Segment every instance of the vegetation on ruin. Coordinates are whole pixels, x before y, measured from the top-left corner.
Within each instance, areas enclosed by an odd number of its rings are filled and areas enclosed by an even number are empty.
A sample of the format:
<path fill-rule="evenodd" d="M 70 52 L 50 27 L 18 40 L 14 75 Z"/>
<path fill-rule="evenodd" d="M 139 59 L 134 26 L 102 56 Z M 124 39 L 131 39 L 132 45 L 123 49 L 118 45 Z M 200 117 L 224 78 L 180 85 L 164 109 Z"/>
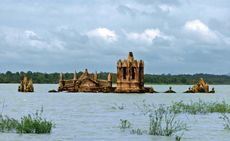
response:
<path fill-rule="evenodd" d="M 192 75 L 184 74 L 179 75 L 163 74 L 159 75 L 151 74 L 145 74 L 145 83 L 152 84 L 187 84 L 191 85 L 197 83 L 197 79 L 198 80 L 202 78 L 209 84 L 230 84 L 230 76 L 226 75 L 222 75 L 202 74 L 196 74 Z M 58 83 L 59 77 L 59 72 L 54 73 L 50 73 L 32 72 L 31 71 L 25 72 L 12 72 L 8 71 L 5 73 L 0 73 L 0 83 L 19 83 L 23 76 L 26 75 L 33 80 L 33 83 L 45 83 L 49 84 L 49 83 L 53 84 Z M 101 79 L 107 79 L 108 73 L 106 72 L 99 72 L 98 74 L 98 78 Z M 72 79 L 73 77 L 73 73 L 64 73 L 65 80 L 66 79 Z M 112 72 L 113 83 L 116 83 L 116 74 Z M 78 78 L 82 73 L 83 72 L 78 72 L 77 74 Z"/>

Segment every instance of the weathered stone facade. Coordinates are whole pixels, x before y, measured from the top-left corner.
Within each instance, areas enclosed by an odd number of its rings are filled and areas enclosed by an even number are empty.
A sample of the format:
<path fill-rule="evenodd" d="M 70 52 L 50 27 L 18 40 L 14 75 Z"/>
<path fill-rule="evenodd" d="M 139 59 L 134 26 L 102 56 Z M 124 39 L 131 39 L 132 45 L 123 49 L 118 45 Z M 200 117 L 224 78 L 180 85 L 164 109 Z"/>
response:
<path fill-rule="evenodd" d="M 63 75 L 61 72 L 60 76 L 59 85 L 58 91 L 79 92 L 103 92 L 130 93 L 144 93 L 146 92 L 151 93 L 155 92 L 152 88 L 148 87 L 144 87 L 144 63 L 142 60 L 138 61 L 134 59 L 132 52 L 129 52 L 128 59 L 122 60 L 124 61 L 120 60 L 117 62 L 117 87 L 112 87 L 112 77 L 110 73 L 109 72 L 107 80 L 99 80 L 97 76 L 97 73 L 91 74 L 88 73 L 87 68 L 85 71 L 78 79 L 75 71 L 73 79 L 69 80 L 65 80 Z"/>
<path fill-rule="evenodd" d="M 140 60 L 140 61 L 135 60 L 132 52 L 129 52 L 128 57 L 127 59 L 122 60 L 118 60 L 117 65 L 117 86 L 115 90 L 115 92 L 120 93 L 140 93 L 149 92 L 153 92 L 153 89 L 144 87 L 144 61 Z"/>
<path fill-rule="evenodd" d="M 89 74 L 87 70 L 87 68 L 79 78 L 77 78 L 77 75 L 75 71 L 73 79 L 69 80 L 64 80 L 64 77 L 62 73 L 61 72 L 60 77 L 58 91 L 78 92 L 109 92 L 113 91 L 112 84 L 112 79 L 111 74 L 108 74 L 108 79 L 106 80 L 99 80 L 96 72 L 93 74 Z"/>
<path fill-rule="evenodd" d="M 215 93 L 214 87 L 211 92 L 210 90 L 209 92 L 209 86 L 201 77 L 197 84 L 193 85 L 193 87 L 188 89 L 188 90 L 184 92 L 186 93 Z"/>
<path fill-rule="evenodd" d="M 34 92 L 34 89 L 32 79 L 28 79 L 25 75 L 21 81 L 20 86 L 19 84 L 18 91 L 21 92 Z"/>

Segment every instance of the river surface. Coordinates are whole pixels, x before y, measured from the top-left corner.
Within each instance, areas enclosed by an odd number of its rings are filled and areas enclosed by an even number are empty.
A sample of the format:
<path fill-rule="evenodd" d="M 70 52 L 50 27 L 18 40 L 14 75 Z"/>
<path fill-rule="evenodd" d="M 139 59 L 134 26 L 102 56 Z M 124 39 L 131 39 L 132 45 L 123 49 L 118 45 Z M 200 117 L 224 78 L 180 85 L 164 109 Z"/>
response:
<path fill-rule="evenodd" d="M 137 105 L 141 105 L 144 101 L 155 105 L 162 104 L 170 104 L 174 101 L 179 101 L 183 100 L 184 102 L 197 101 L 200 99 L 204 101 L 226 101 L 226 103 L 230 104 L 230 85 L 223 85 L 209 86 L 211 87 L 215 87 L 216 93 L 214 94 L 187 94 L 181 93 L 189 87 L 188 85 L 173 85 L 173 90 L 178 92 L 175 94 L 166 94 L 162 93 L 152 94 L 120 94 L 108 93 L 104 94 L 100 93 L 48 93 L 48 90 L 57 88 L 57 85 L 45 84 L 35 84 L 35 93 L 18 93 L 17 90 L 18 84 L 0 84 L 0 106 L 1 110 L 4 102 L 3 114 L 12 117 L 20 119 L 24 115 L 34 113 L 42 107 L 44 108 L 43 117 L 54 122 L 56 126 L 53 129 L 51 134 L 24 134 L 22 135 L 14 133 L 0 133 L 0 141 L 174 141 L 176 137 L 170 137 L 154 136 L 146 134 L 140 135 L 131 134 L 129 131 L 124 131 L 119 128 L 120 123 L 120 119 L 128 119 L 132 124 L 132 128 L 139 128 L 143 130 L 148 130 L 149 121 L 149 117 L 141 113 Z M 201 115 L 193 115 L 185 114 L 178 117 L 189 125 L 189 130 L 184 132 L 182 141 L 230 141 L 230 131 L 224 129 L 223 125 L 223 121 L 219 118 L 220 114 L 216 113 L 211 114 Z M 154 89 L 158 91 L 165 91 L 170 87 L 167 85 L 153 85 Z"/>

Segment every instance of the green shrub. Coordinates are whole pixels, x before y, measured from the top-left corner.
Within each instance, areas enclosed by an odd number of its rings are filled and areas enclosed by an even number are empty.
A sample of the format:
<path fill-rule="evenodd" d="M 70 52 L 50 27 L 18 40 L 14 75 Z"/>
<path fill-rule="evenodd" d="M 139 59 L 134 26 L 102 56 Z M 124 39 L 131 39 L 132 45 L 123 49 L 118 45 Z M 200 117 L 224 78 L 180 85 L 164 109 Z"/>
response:
<path fill-rule="evenodd" d="M 17 133 L 34 133 L 39 134 L 50 133 L 53 125 L 54 124 L 50 121 L 45 120 L 47 119 L 43 119 L 40 117 L 32 117 L 31 115 L 27 115 L 27 116 L 22 117 L 20 122 L 19 123 L 19 124 L 16 129 Z"/>
<path fill-rule="evenodd" d="M 18 121 L 12 118 L 7 117 L 9 116 L 4 116 L 4 118 L 1 114 L 0 117 L 0 132 L 6 132 L 15 131 L 15 127 L 17 127 L 19 123 L 18 122 Z"/>
<path fill-rule="evenodd" d="M 0 132 L 16 132 L 21 134 L 24 133 L 33 133 L 38 134 L 51 133 L 52 127 L 54 127 L 54 123 L 53 125 L 52 121 L 48 121 L 45 119 L 41 117 L 43 111 L 42 109 L 39 115 L 38 110 L 33 117 L 29 113 L 27 116 L 23 116 L 20 121 L 13 118 L 9 118 L 8 116 L 0 116 Z"/>
<path fill-rule="evenodd" d="M 166 136 L 170 136 L 178 132 L 182 131 L 187 130 L 187 125 L 181 121 L 177 120 L 177 116 L 175 113 L 171 112 L 170 107 L 165 107 L 161 105 L 160 107 L 155 110 L 151 115 L 150 113 L 150 117 L 149 134 L 151 135 Z"/>

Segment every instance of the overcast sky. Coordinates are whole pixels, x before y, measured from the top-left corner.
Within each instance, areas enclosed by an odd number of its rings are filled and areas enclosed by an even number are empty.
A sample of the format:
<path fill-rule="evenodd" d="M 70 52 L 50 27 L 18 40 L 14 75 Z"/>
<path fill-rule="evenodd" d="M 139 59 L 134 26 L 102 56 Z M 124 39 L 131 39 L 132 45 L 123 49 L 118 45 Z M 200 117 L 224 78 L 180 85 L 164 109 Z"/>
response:
<path fill-rule="evenodd" d="M 69 72 L 80 71 L 87 67 L 90 72 L 99 71 L 105 71 L 116 72 L 116 64 L 117 60 L 126 58 L 129 51 L 133 52 L 135 58 L 144 60 L 145 64 L 145 72 L 157 74 L 168 73 L 176 74 L 187 73 L 191 74 L 198 73 L 204 73 L 225 74 L 230 72 L 230 0 L 86 0 L 1 0 L 0 5 L 0 72 L 4 72 L 8 70 L 15 72 L 20 71 L 63 72 Z"/>

